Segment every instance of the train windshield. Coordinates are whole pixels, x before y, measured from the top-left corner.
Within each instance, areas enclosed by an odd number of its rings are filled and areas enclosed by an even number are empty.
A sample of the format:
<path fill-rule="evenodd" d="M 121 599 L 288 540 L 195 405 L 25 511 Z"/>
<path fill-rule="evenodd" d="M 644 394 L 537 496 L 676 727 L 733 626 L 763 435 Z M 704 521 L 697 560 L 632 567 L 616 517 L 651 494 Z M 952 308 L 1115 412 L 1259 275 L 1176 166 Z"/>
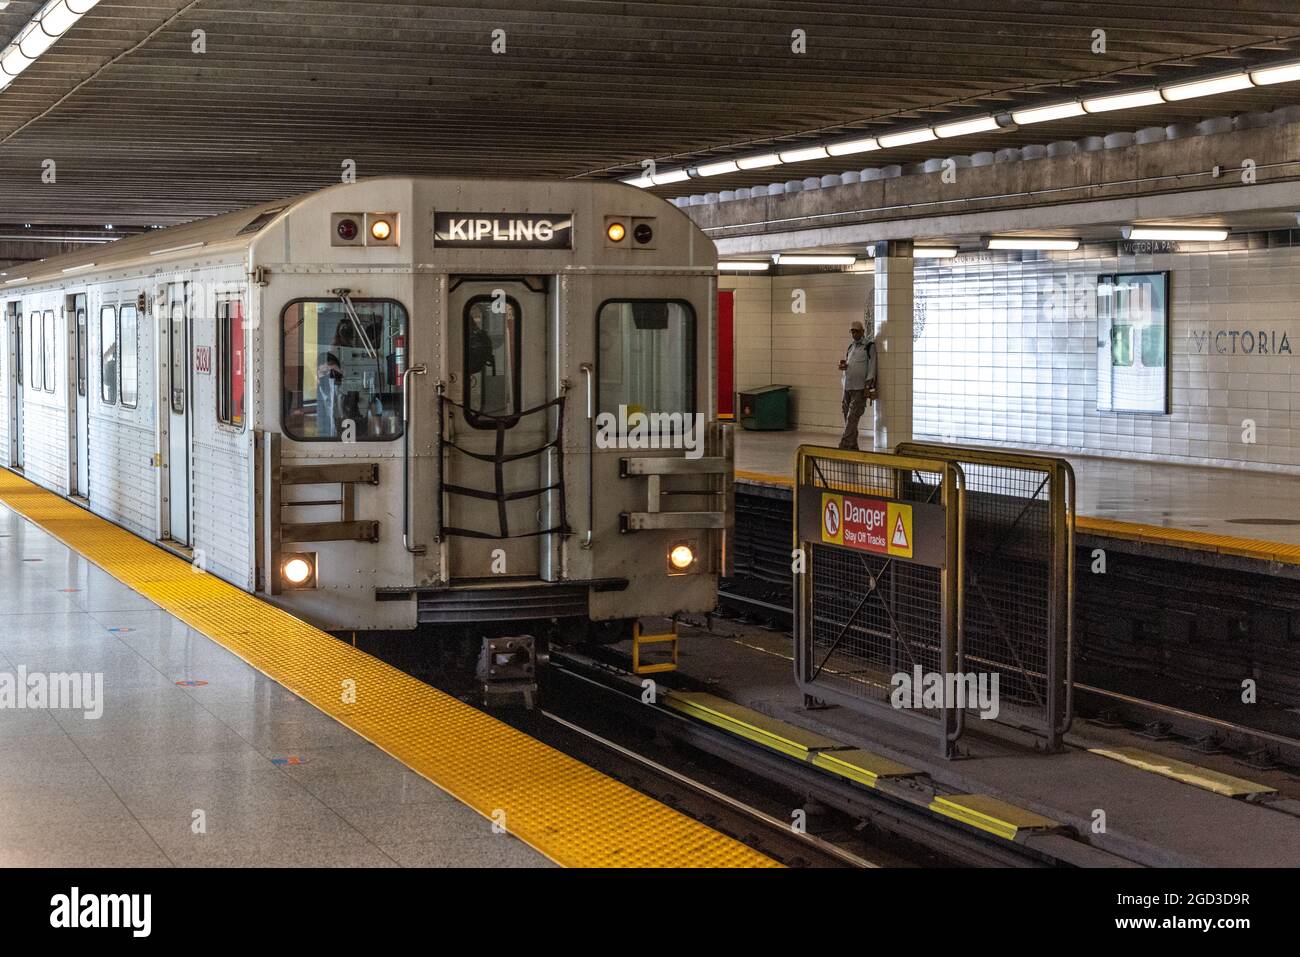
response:
<path fill-rule="evenodd" d="M 601 306 L 598 319 L 600 410 L 617 415 L 622 406 L 630 413 L 655 413 L 694 412 L 695 340 L 695 314 L 685 302 L 658 300 L 608 301 Z"/>
<path fill-rule="evenodd" d="M 400 378 L 406 358 L 407 311 L 394 300 L 350 299 L 351 308 L 341 299 L 295 301 L 282 311 L 283 359 L 283 431 L 291 438 L 303 441 L 385 441 L 401 437 L 403 429 Z"/>

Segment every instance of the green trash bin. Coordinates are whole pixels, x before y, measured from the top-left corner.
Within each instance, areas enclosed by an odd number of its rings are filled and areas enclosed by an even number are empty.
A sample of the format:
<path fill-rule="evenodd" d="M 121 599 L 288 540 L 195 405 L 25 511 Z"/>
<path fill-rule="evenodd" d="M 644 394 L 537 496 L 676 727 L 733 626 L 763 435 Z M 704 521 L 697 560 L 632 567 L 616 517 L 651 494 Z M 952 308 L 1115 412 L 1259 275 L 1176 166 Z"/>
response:
<path fill-rule="evenodd" d="M 790 387 L 786 385 L 768 385 L 739 394 L 740 415 L 739 420 L 742 427 L 747 430 L 784 430 L 789 428 L 790 406 Z"/>

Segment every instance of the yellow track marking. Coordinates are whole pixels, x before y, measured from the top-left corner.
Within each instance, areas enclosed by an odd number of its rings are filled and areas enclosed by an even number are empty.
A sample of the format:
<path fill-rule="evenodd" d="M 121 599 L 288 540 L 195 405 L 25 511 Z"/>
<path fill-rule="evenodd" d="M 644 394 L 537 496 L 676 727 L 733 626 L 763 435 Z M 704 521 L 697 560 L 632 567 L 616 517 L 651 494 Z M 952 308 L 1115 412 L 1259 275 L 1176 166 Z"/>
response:
<path fill-rule="evenodd" d="M 775 861 L 638 792 L 207 573 L 10 472 L 0 469 L 0 501 L 175 617 L 200 632 L 489 819 L 504 814 L 505 829 L 560 865 L 592 867 L 777 867 Z M 345 682 L 355 682 L 355 704 L 343 703 Z"/>
<path fill-rule="evenodd" d="M 934 812 L 1012 841 L 1023 831 L 1039 831 L 1050 830 L 1060 827 L 1059 822 L 987 795 L 977 794 L 936 796 L 929 808 Z"/>
<path fill-rule="evenodd" d="M 1253 795 L 1275 793 L 1276 788 L 1181 761 L 1157 753 L 1134 747 L 1094 748 L 1091 752 L 1123 763 L 1222 795 L 1232 797 L 1248 797 Z"/>

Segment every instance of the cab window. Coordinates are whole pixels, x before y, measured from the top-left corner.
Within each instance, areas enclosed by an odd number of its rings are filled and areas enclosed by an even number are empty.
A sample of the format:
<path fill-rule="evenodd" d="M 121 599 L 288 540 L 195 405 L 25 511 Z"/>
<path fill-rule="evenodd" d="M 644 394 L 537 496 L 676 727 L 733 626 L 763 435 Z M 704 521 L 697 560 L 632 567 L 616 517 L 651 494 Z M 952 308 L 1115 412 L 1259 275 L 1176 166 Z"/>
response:
<path fill-rule="evenodd" d="M 598 314 L 599 382 L 599 406 L 601 411 L 617 414 L 621 405 L 629 413 L 695 412 L 695 314 L 689 304 L 679 301 L 657 300 L 605 301 Z"/>
<path fill-rule="evenodd" d="M 399 362 L 405 362 L 408 312 L 396 301 L 377 299 L 352 299 L 353 310 L 348 310 L 341 299 L 292 301 L 281 313 L 282 335 L 283 429 L 290 438 L 301 441 L 385 441 L 401 437 L 403 429 Z"/>
<path fill-rule="evenodd" d="M 466 303 L 463 314 L 463 402 L 467 423 L 476 428 L 495 428 L 495 421 L 486 417 L 514 416 L 520 409 L 520 306 L 514 297 L 474 296 Z"/>

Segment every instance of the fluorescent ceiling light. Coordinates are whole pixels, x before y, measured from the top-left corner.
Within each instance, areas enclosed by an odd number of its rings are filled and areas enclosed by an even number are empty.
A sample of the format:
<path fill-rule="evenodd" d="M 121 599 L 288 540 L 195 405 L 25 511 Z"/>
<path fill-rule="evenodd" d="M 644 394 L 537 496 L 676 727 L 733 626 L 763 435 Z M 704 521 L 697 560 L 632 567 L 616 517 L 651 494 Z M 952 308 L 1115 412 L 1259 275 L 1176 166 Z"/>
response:
<path fill-rule="evenodd" d="M 62 269 L 63 274 L 70 273 L 93 268 L 97 265 L 93 262 L 90 263 L 73 266 Z"/>
<path fill-rule="evenodd" d="M 884 135 L 877 138 L 881 147 L 886 148 L 911 145 L 936 139 L 934 130 L 927 127 L 925 128 L 905 131 L 898 133 Z"/>
<path fill-rule="evenodd" d="M 1089 113 L 1097 113 L 1159 104 L 1163 102 L 1163 98 L 1158 90 L 1142 91 L 1101 96 L 1085 99 L 1082 104 L 1085 111 Z"/>
<path fill-rule="evenodd" d="M 858 258 L 854 255 L 811 255 L 789 254 L 775 254 L 774 259 L 779 265 L 852 265 Z"/>
<path fill-rule="evenodd" d="M 705 177 L 722 174 L 736 172 L 739 168 L 737 163 L 732 159 L 704 164 L 696 167 L 695 172 L 697 176 Z"/>
<path fill-rule="evenodd" d="M 1084 114 L 1084 108 L 1078 100 L 1065 103 L 1059 103 L 1012 112 L 1013 121 L 1017 124 L 1024 125 L 1079 116 Z"/>
<path fill-rule="evenodd" d="M 1292 63 L 1258 69 L 1250 73 L 1250 79 L 1257 85 L 1267 85 L 1300 80 L 1300 63 Z"/>
<path fill-rule="evenodd" d="M 738 158 L 735 162 L 740 170 L 748 170 L 762 168 L 781 164 L 781 159 L 777 153 L 773 153 L 757 154 Z"/>
<path fill-rule="evenodd" d="M 1171 102 L 1234 91 L 1250 87 L 1252 83 L 1249 73 L 1242 72 L 1236 74 L 1170 85 L 1160 88 L 1164 99 Z"/>
<path fill-rule="evenodd" d="M 622 179 L 621 182 L 628 185 L 640 188 L 646 188 L 654 184 L 649 176 L 644 174 L 639 176 Z"/>
<path fill-rule="evenodd" d="M 794 163 L 824 158 L 829 155 L 826 146 L 816 146 L 780 152 L 779 157 L 782 163 Z"/>
<path fill-rule="evenodd" d="M 1060 250 L 1069 251 L 1077 249 L 1080 241 L 1076 239 L 1002 237 L 990 237 L 986 243 L 986 247 L 991 250 Z"/>
<path fill-rule="evenodd" d="M 1217 242 L 1225 240 L 1230 232 L 1226 228 L 1208 227 L 1144 226 L 1126 226 L 1121 231 L 1125 239 L 1134 240 L 1179 240 Z"/>
<path fill-rule="evenodd" d="M 984 132 L 994 131 L 999 128 L 996 119 L 991 116 L 983 116 L 937 125 L 933 128 L 935 133 L 941 138 L 946 138 Z"/>
<path fill-rule="evenodd" d="M 952 258 L 956 256 L 958 252 L 957 246 L 914 246 L 913 253 L 914 258 L 921 259 L 946 258 Z"/>
<path fill-rule="evenodd" d="M 880 142 L 874 137 L 866 137 L 852 140 L 829 144 L 827 148 L 828 154 L 832 156 L 850 155 L 857 153 L 876 150 L 880 149 Z"/>
<path fill-rule="evenodd" d="M 769 269 L 770 263 L 767 261 L 718 261 L 718 269 L 725 271 L 735 271 L 739 272 L 754 271 L 765 271 Z"/>
<path fill-rule="evenodd" d="M 13 284 L 28 281 L 28 276 L 19 277 L 5 280 L 5 284 Z"/>
<path fill-rule="evenodd" d="M 63 35 L 87 12 L 97 5 L 100 0 L 50 0 L 27 24 L 7 47 L 0 51 L 0 90 L 4 89 L 16 77 L 52 46 L 57 39 Z M 0 10 L 9 4 L 0 2 Z"/>
<path fill-rule="evenodd" d="M 656 173 L 650 178 L 655 185 L 667 185 L 683 181 L 689 179 L 689 172 L 684 168 L 683 168 L 660 173 Z"/>

